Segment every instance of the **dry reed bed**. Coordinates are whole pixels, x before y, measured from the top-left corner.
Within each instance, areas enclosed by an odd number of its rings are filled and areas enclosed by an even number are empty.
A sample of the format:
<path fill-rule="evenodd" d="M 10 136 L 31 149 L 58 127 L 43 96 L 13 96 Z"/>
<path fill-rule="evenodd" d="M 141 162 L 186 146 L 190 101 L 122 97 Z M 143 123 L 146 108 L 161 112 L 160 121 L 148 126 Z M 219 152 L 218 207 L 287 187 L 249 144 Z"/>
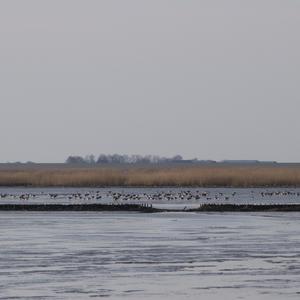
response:
<path fill-rule="evenodd" d="M 170 168 L 132 168 L 127 169 L 117 168 L 80 169 L 34 170 L 0 170 L 0 186 L 34 186 L 38 187 L 47 186 L 91 187 L 120 186 L 180 186 L 217 187 L 255 187 L 300 186 L 300 168 L 290 167 L 174 167 Z"/>

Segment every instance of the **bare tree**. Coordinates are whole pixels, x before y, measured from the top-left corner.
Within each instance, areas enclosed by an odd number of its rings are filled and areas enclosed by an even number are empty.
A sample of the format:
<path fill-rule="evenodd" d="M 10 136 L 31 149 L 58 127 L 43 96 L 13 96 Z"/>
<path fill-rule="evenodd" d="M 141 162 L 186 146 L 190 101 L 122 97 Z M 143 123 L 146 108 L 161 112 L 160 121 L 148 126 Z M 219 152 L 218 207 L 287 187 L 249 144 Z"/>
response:
<path fill-rule="evenodd" d="M 67 164 L 81 164 L 85 163 L 84 157 L 83 159 L 81 156 L 69 156 L 66 161 Z"/>

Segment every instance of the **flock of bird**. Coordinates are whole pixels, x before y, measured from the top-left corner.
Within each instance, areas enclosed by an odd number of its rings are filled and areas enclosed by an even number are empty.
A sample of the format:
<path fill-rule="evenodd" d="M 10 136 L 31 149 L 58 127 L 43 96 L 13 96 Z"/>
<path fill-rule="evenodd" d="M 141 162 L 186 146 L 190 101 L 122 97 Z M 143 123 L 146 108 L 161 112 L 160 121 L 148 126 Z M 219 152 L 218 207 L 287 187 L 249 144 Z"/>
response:
<path fill-rule="evenodd" d="M 271 197 L 274 196 L 295 196 L 299 197 L 300 196 L 300 192 L 284 191 L 269 191 L 265 192 L 262 192 L 260 193 L 262 197 L 267 196 Z"/>
<path fill-rule="evenodd" d="M 207 191 L 192 189 L 194 190 L 184 190 L 175 189 L 171 190 L 157 190 L 153 192 L 134 192 L 124 191 L 120 192 L 113 190 L 98 190 L 70 193 L 46 193 L 42 192 L 37 194 L 31 193 L 18 194 L 0 193 L 0 199 L 17 199 L 22 200 L 43 199 L 61 200 L 66 199 L 72 202 L 81 201 L 79 202 L 92 201 L 99 201 L 104 200 L 112 202 L 130 202 L 135 203 L 141 201 L 145 202 L 174 201 L 178 202 L 189 201 L 226 201 L 233 200 L 239 196 L 236 191 L 221 192 L 215 191 Z M 259 197 L 282 197 L 286 196 L 295 197 L 300 197 L 300 192 L 283 190 L 285 191 L 263 191 L 259 192 L 252 190 L 251 195 L 252 199 Z"/>

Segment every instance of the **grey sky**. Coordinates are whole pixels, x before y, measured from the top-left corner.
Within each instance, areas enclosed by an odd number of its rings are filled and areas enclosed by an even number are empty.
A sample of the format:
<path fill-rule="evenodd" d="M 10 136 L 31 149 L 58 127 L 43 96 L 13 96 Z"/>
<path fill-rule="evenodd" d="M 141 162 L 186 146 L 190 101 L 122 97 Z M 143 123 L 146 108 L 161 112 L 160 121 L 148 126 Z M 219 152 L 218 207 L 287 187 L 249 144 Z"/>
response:
<path fill-rule="evenodd" d="M 0 5 L 0 161 L 30 160 L 46 162 L 63 161 L 68 154 L 112 153 L 173 155 L 179 153 L 186 157 L 196 157 L 204 159 L 252 159 L 290 161 L 300 161 L 300 1 L 292 0 L 206 0 L 171 0 L 81 1 L 71 0 L 31 1 L 1 0 Z"/>

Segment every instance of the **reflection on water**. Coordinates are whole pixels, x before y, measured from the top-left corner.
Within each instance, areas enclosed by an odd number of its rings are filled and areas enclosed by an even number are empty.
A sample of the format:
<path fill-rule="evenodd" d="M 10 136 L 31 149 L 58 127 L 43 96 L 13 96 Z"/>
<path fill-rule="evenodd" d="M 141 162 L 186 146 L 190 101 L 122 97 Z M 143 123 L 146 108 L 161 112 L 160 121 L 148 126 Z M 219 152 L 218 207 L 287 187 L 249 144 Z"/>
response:
<path fill-rule="evenodd" d="M 85 212 L 0 212 L 0 299 L 88 299 L 108 297 L 110 299 L 184 299 L 300 299 L 300 213 L 163 213 L 157 214 Z"/>

